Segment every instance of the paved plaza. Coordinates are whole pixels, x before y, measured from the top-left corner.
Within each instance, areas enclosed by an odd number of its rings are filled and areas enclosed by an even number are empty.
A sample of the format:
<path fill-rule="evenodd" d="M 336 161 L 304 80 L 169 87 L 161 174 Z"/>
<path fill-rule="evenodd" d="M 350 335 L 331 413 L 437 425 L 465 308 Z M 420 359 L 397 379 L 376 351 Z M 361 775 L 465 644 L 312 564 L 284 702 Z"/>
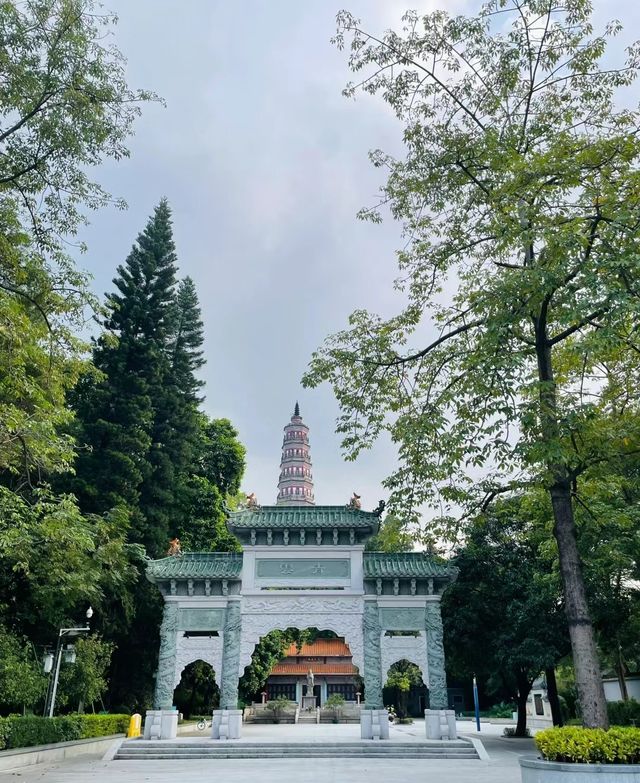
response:
<path fill-rule="evenodd" d="M 533 740 L 506 739 L 501 736 L 503 726 L 483 724 L 481 734 L 475 733 L 473 723 L 458 723 L 459 730 L 463 735 L 481 739 L 489 756 L 489 761 L 477 761 L 367 758 L 361 759 L 265 759 L 150 761 L 109 761 L 88 757 L 82 757 L 58 764 L 36 766 L 0 774 L 0 783 L 145 783 L 210 783 L 214 780 L 223 780 L 227 783 L 245 783 L 249 780 L 258 780 L 263 783 L 381 783 L 410 781 L 436 783 L 520 783 L 518 756 L 534 754 Z M 334 742 L 359 740 L 359 725 L 251 725 L 243 727 L 243 740 L 254 742 Z M 390 741 L 424 741 L 424 722 L 417 721 L 409 726 L 392 726 Z"/>

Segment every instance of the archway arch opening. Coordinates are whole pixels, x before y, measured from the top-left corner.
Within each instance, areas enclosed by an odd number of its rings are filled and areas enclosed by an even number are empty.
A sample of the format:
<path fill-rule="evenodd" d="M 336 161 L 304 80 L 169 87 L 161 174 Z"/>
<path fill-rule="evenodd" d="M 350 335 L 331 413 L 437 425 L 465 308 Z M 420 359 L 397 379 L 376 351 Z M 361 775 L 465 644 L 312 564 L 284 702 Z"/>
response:
<path fill-rule="evenodd" d="M 220 692 L 213 666 L 199 658 L 186 665 L 182 670 L 179 682 L 174 691 L 174 703 L 179 712 L 183 714 L 185 718 L 192 718 L 196 716 L 211 716 L 213 709 L 218 709 L 220 700 Z"/>
<path fill-rule="evenodd" d="M 290 627 L 283 629 L 274 629 L 261 636 L 253 651 L 250 664 L 245 667 L 239 682 L 239 696 L 242 703 L 255 709 L 276 700 L 287 701 L 291 706 L 288 711 L 295 713 L 295 709 L 303 710 L 313 703 L 318 707 L 329 709 L 343 700 L 345 705 L 356 705 L 363 700 L 364 691 L 359 669 L 355 664 L 348 642 L 336 632 L 327 628 L 308 627 L 304 628 Z M 305 700 L 305 696 L 315 697 L 315 701 Z M 310 685 L 313 693 L 308 692 Z"/>
<path fill-rule="evenodd" d="M 428 705 L 428 690 L 424 682 L 420 668 L 414 663 L 406 659 L 400 659 L 391 665 L 386 674 L 386 680 L 383 690 L 384 705 L 394 707 L 399 721 L 405 721 L 415 717 L 422 717 Z"/>

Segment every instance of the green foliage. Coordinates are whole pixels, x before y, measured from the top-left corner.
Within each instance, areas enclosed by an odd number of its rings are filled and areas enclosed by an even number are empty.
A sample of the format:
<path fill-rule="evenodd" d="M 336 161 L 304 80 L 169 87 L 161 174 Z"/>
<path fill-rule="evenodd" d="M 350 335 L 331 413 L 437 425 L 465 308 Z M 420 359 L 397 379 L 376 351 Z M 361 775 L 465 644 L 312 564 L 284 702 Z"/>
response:
<path fill-rule="evenodd" d="M 536 746 L 545 760 L 574 763 L 633 764 L 640 762 L 640 728 L 613 728 L 608 731 L 569 726 L 561 728 L 548 729 L 537 733 L 535 739 Z"/>
<path fill-rule="evenodd" d="M 171 488 L 175 478 L 170 456 L 176 452 L 176 424 L 171 415 L 177 407 L 175 387 L 168 385 L 170 366 L 168 355 L 174 300 L 176 261 L 169 207 L 164 199 L 155 210 L 114 280 L 116 290 L 107 296 L 106 332 L 101 336 L 94 350 L 94 363 L 103 375 L 97 383 L 91 381 L 78 387 L 75 404 L 83 428 L 78 434 L 81 446 L 76 465 L 77 477 L 72 485 L 86 511 L 102 513 L 119 504 L 128 508 L 131 516 L 130 538 L 144 546 L 150 556 L 157 557 L 163 553 L 169 539 L 169 519 L 172 506 Z"/>
<path fill-rule="evenodd" d="M 516 705 L 513 703 L 508 703 L 503 702 L 493 705 L 487 712 L 487 716 L 489 717 L 501 719 L 512 718 L 512 713 L 516 711 Z"/>
<path fill-rule="evenodd" d="M 210 665 L 199 660 L 188 665 L 182 673 L 180 681 L 174 692 L 174 703 L 179 711 L 189 718 L 199 715 L 211 715 L 213 709 L 217 709 L 219 702 L 219 688 L 216 682 L 215 673 Z"/>
<path fill-rule="evenodd" d="M 16 3 L 4 0 L 0 4 L 0 24 L 2 31 L 3 82 L 0 91 L 0 125 L 3 130 L 0 139 L 0 180 L 5 195 L 15 196 L 35 240 L 48 249 L 59 249 L 65 236 L 75 233 L 87 208 L 95 209 L 112 201 L 108 193 L 88 177 L 89 169 L 107 158 L 118 160 L 129 155 L 125 142 L 140 111 L 140 102 L 154 97 L 149 92 L 131 90 L 126 83 L 124 57 L 110 41 L 116 17 L 112 14 L 101 14 L 98 5 L 91 0 L 34 0 L 28 3 Z"/>
<path fill-rule="evenodd" d="M 471 516 L 493 496 L 532 485 L 549 493 L 561 571 L 583 719 L 591 726 L 606 724 L 606 710 L 596 651 L 576 545 L 575 497 L 582 475 L 592 466 L 637 452 L 640 393 L 637 378 L 639 298 L 636 284 L 640 271 L 635 232 L 640 219 L 640 139 L 637 134 L 638 116 L 618 94 L 638 76 L 640 45 L 628 47 L 625 62 L 601 64 L 608 40 L 620 31 L 615 21 L 600 36 L 593 33 L 589 0 L 542 3 L 529 0 L 512 7 L 490 0 L 475 17 L 406 13 L 402 32 L 369 33 L 347 11 L 338 14 L 337 46 L 350 44 L 349 65 L 359 80 L 345 92 L 380 93 L 403 124 L 406 154 L 400 160 L 375 150 L 372 162 L 390 172 L 380 200 L 403 225 L 406 241 L 399 255 L 399 288 L 407 295 L 404 310 L 386 320 L 363 310 L 352 313 L 347 329 L 329 338 L 314 356 L 303 383 L 311 387 L 328 380 L 341 408 L 338 427 L 347 457 L 354 458 L 386 431 L 399 450 L 398 469 L 386 479 L 391 511 L 417 521 L 426 504 L 435 509 L 429 533 L 453 540 L 462 531 L 455 517 L 461 504 Z M 361 216 L 380 221 L 376 206 Z"/>
<path fill-rule="evenodd" d="M 474 520 L 465 544 L 457 550 L 454 561 L 459 570 L 458 578 L 443 597 L 443 618 L 448 664 L 453 675 L 469 681 L 474 673 L 487 684 L 490 692 L 503 694 L 517 702 L 523 727 L 525 704 L 533 681 L 544 669 L 555 665 L 569 650 L 565 618 L 559 598 L 559 585 L 552 558 L 546 554 L 544 531 L 537 530 L 530 522 L 530 507 L 525 498 L 495 501 L 485 513 Z"/>
<path fill-rule="evenodd" d="M 245 450 L 237 438 L 237 432 L 227 419 L 213 420 L 201 412 L 197 419 L 197 428 L 193 444 L 190 471 L 184 478 L 176 494 L 179 510 L 173 531 L 181 540 L 184 551 L 240 551 L 239 541 L 227 530 L 225 522 L 227 493 L 237 491 L 244 471 L 245 459 Z"/>
<path fill-rule="evenodd" d="M 420 670 L 416 665 L 406 660 L 402 660 L 393 664 L 389 670 L 385 687 L 396 688 L 397 715 L 399 719 L 405 719 L 408 714 L 407 699 L 412 686 L 419 686 L 423 684 L 422 677 Z"/>
<path fill-rule="evenodd" d="M 607 702 L 607 709 L 611 726 L 626 726 L 630 725 L 637 726 L 640 722 L 640 703 L 634 699 L 629 699 L 625 701 Z"/>
<path fill-rule="evenodd" d="M 275 664 L 282 658 L 287 647 L 295 639 L 291 632 L 275 630 L 261 638 L 253 653 L 251 663 L 246 669 L 239 682 L 239 696 L 246 702 L 251 702 L 253 696 L 261 692 Z"/>
<path fill-rule="evenodd" d="M 262 692 L 273 667 L 282 659 L 288 646 L 295 643 L 300 650 L 304 643 L 311 643 L 317 638 L 335 638 L 335 633 L 320 631 L 314 628 L 301 629 L 289 628 L 283 631 L 275 630 L 261 638 L 253 653 L 251 663 L 246 669 L 239 682 L 239 691 L 240 697 L 244 702 L 249 703 Z"/>
<path fill-rule="evenodd" d="M 53 494 L 45 489 L 35 491 L 30 501 L 0 485 L 0 619 L 8 626 L 16 627 L 39 643 L 49 643 L 59 627 L 78 611 L 84 611 L 90 602 L 96 609 L 104 605 L 106 592 L 129 589 L 138 573 L 131 559 L 139 555 L 138 550 L 126 543 L 124 530 L 120 527 L 118 519 L 108 515 L 97 518 L 82 515 L 73 496 Z M 10 601 L 9 596 L 20 596 L 20 601 Z"/>
<path fill-rule="evenodd" d="M 123 733 L 127 731 L 130 715 L 108 715 L 73 715 L 50 718 L 32 716 L 0 718 L 0 750 L 33 746 Z"/>
<path fill-rule="evenodd" d="M 407 527 L 406 523 L 396 517 L 388 514 L 383 522 L 382 522 L 378 533 L 368 539 L 365 545 L 365 551 L 396 552 L 411 552 L 414 548 L 414 537 Z"/>
<path fill-rule="evenodd" d="M 62 707 L 66 705 L 76 706 L 80 709 L 80 705 L 90 705 L 102 698 L 108 687 L 107 674 L 113 651 L 114 645 L 95 636 L 84 636 L 74 641 L 76 660 L 74 664 L 61 666 L 58 695 L 56 701 L 57 706 Z"/>
<path fill-rule="evenodd" d="M 38 481 L 42 474 L 67 470 L 73 457 L 73 443 L 58 430 L 71 421 L 72 415 L 65 403 L 65 395 L 87 368 L 83 357 L 84 345 L 73 333 L 73 327 L 79 328 L 84 320 L 84 309 L 92 301 L 86 290 L 86 279 L 67 265 L 53 267 L 34 251 L 11 210 L 0 202 L 0 365 L 12 371 L 0 373 L 0 474 L 4 474 L 4 481 L 19 489 Z"/>
<path fill-rule="evenodd" d="M 280 718 L 286 710 L 292 703 L 286 696 L 280 695 L 274 700 L 266 701 L 265 708 L 271 712 L 273 716 L 273 722 L 278 723 Z"/>
<path fill-rule="evenodd" d="M 342 694 L 338 693 L 332 693 L 327 699 L 324 706 L 334 709 L 338 710 L 344 706 L 345 702 L 345 698 Z"/>
<path fill-rule="evenodd" d="M 46 691 L 47 680 L 41 669 L 40 661 L 35 657 L 35 652 L 29 643 L 11 634 L 0 625 L 0 710 L 14 711 L 31 708 L 43 697 Z"/>

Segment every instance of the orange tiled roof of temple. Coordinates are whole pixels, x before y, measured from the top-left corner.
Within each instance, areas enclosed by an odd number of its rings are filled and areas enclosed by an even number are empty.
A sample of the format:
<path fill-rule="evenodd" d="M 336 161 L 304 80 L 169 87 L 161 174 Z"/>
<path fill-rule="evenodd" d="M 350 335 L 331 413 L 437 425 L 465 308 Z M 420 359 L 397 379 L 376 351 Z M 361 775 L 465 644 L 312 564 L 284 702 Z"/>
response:
<path fill-rule="evenodd" d="M 310 657 L 350 657 L 352 655 L 348 646 L 342 639 L 318 639 L 311 644 L 303 644 L 299 652 L 295 644 L 290 645 L 288 649 L 284 652 L 284 657 L 295 657 L 299 656 Z"/>
<path fill-rule="evenodd" d="M 358 674 L 358 669 L 350 663 L 332 664 L 315 663 L 309 664 L 308 663 L 294 664 L 280 663 L 275 666 L 271 672 L 271 676 L 278 675 L 306 675 L 310 667 L 315 675 L 354 675 Z"/>

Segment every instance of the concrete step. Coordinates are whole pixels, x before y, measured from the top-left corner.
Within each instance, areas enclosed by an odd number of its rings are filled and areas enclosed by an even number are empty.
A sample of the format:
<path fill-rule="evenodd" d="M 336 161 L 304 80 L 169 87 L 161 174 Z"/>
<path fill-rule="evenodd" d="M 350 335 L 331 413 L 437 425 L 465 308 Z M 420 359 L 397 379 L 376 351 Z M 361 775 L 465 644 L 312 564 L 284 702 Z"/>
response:
<path fill-rule="evenodd" d="M 221 753 L 214 755 L 203 753 L 186 757 L 168 753 L 150 753 L 146 755 L 128 755 L 124 753 L 118 753 L 114 759 L 119 760 L 137 761 L 160 760 L 202 760 L 209 759 L 213 760 L 224 759 L 276 759 L 325 758 L 329 759 L 340 758 L 354 758 L 353 754 L 343 753 L 327 753 L 323 754 L 317 753 L 291 755 L 285 756 L 281 754 L 266 755 L 258 753 L 231 754 L 227 753 Z M 424 760 L 435 759 L 440 760 L 444 759 L 461 761 L 465 760 L 473 761 L 478 759 L 478 755 L 470 755 L 464 756 L 448 753 L 437 755 L 428 755 L 410 752 L 402 753 L 390 752 L 383 755 L 375 755 L 361 754 L 355 758 L 368 759 L 376 758 L 393 759 L 420 759 Z"/>
<path fill-rule="evenodd" d="M 123 743 L 115 756 L 116 760 L 204 759 L 231 758 L 328 758 L 365 757 L 402 759 L 407 758 L 464 759 L 468 760 L 479 759 L 474 746 L 464 741 L 406 743 L 390 742 L 306 743 L 261 743 L 227 742 L 200 740 L 191 743 L 176 741 L 152 741 L 134 740 Z"/>

